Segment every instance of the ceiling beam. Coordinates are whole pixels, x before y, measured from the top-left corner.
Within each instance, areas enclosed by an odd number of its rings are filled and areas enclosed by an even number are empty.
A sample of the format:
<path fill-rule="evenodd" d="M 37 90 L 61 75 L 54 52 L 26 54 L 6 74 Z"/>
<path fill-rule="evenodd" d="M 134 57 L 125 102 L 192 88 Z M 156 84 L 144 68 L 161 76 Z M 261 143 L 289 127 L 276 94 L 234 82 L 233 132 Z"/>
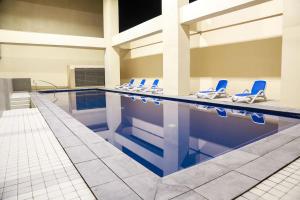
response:
<path fill-rule="evenodd" d="M 197 22 L 214 17 L 222 15 L 239 10 L 243 9 L 263 3 L 264 3 L 271 0 L 199 0 L 184 6 L 181 8 L 180 23 L 185 24 L 191 24 Z"/>
<path fill-rule="evenodd" d="M 104 38 L 91 37 L 79 36 L 64 35 L 56 34 L 40 33 L 30 32 L 14 31 L 2 29 L 0 29 L 0 43 L 13 44 L 39 45 L 52 46 L 60 46 L 73 47 L 88 48 L 92 48 L 105 49 L 106 47 L 106 43 Z"/>
<path fill-rule="evenodd" d="M 161 16 L 159 16 L 154 18 L 136 26 L 132 28 L 113 36 L 112 41 L 112 45 L 115 46 L 121 45 L 132 41 L 158 33 L 162 31 L 162 20 Z"/>

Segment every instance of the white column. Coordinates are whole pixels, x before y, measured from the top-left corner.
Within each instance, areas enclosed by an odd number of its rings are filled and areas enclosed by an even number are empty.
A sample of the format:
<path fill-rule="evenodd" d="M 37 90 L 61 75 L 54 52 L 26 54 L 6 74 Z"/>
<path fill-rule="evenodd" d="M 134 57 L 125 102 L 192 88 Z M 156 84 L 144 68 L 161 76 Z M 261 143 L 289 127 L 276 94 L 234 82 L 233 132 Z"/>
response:
<path fill-rule="evenodd" d="M 116 131 L 119 125 L 121 124 L 122 120 L 121 100 L 121 96 L 113 94 L 114 93 L 107 93 L 105 94 L 106 100 L 106 117 L 109 130 L 107 131 L 111 134 L 107 134 L 112 138 L 105 137 L 105 139 L 109 140 L 110 142 L 113 141 L 116 133 Z"/>
<path fill-rule="evenodd" d="M 164 93 L 170 95 L 188 95 L 190 90 L 190 56 L 189 33 L 189 25 L 182 25 L 179 23 L 180 19 L 180 7 L 181 7 L 189 2 L 188 0 L 162 0 L 163 31 L 163 71 Z"/>
<path fill-rule="evenodd" d="M 189 149 L 190 125 L 190 108 L 187 106 L 181 106 L 175 102 L 169 102 L 163 105 L 163 112 L 164 118 L 163 116 L 164 140 L 164 147 L 163 145 L 164 153 L 164 165 L 163 167 L 164 175 L 172 173 L 178 169 L 188 153 Z"/>
<path fill-rule="evenodd" d="M 282 52 L 282 62 L 281 85 L 281 100 L 283 105 L 298 108 L 300 108 L 300 62 L 300 0 L 283 0 L 284 7 L 283 20 L 283 29 Z"/>
<path fill-rule="evenodd" d="M 163 110 L 164 118 L 163 116 L 164 136 L 164 147 L 163 145 L 164 153 L 164 165 L 163 167 L 164 175 L 169 174 L 177 170 L 179 166 L 178 167 L 178 163 L 180 163 L 179 158 L 179 134 L 180 136 L 179 129 L 179 121 L 178 115 L 179 117 L 178 104 L 175 102 L 168 102 L 168 104 L 164 104 L 163 106 Z"/>
<path fill-rule="evenodd" d="M 119 49 L 117 48 L 112 47 L 112 36 L 113 36 L 119 33 L 119 21 L 118 0 L 103 0 L 103 8 L 104 30 L 104 37 L 106 41 L 105 61 L 105 86 L 108 87 L 115 87 L 116 85 L 120 85 L 120 60 Z"/>

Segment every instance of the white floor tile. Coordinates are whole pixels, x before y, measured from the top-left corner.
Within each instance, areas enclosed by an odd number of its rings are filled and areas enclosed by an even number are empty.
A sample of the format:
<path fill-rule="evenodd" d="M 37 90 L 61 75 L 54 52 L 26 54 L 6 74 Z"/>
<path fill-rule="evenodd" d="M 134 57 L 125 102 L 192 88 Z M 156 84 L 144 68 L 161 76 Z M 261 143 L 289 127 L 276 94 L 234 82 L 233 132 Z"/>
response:
<path fill-rule="evenodd" d="M 0 192 L 0 200 L 1 194 L 5 192 L 5 199 L 14 199 L 18 200 L 25 199 L 54 199 L 72 199 L 76 198 L 85 199 L 93 199 L 94 197 L 89 189 L 80 176 L 43 118 L 37 109 L 22 109 L 5 111 L 0 119 L 0 179 L 0 183 L 4 183 Z M 79 190 L 86 191 L 80 196 L 75 190 Z M 20 96 L 22 94 L 16 94 Z"/>
<path fill-rule="evenodd" d="M 295 191 L 300 191 L 300 159 L 298 159 L 283 169 L 258 185 L 254 188 L 247 192 L 242 195 L 244 197 L 250 196 L 254 193 L 256 195 L 261 197 L 257 199 L 266 199 L 264 200 L 283 199 L 287 200 L 290 199 L 295 199 L 296 196 L 298 197 L 296 199 L 300 199 L 300 192 L 294 195 Z M 299 186 L 299 189 L 294 189 Z"/>

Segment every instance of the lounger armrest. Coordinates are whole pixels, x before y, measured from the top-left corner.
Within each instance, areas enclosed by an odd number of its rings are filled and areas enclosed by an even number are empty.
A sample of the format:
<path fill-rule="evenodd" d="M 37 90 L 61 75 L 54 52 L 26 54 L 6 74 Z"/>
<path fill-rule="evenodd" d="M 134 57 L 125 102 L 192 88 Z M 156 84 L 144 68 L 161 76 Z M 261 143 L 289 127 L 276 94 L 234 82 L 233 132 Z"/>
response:
<path fill-rule="evenodd" d="M 261 90 L 254 95 L 253 96 L 252 100 L 248 102 L 248 103 L 252 104 L 256 99 L 258 97 L 263 97 L 266 101 L 265 90 Z"/>
<path fill-rule="evenodd" d="M 210 89 L 206 90 L 206 92 L 216 92 L 214 88 L 208 88 Z M 200 90 L 195 93 L 197 94 L 198 93 L 202 93 L 203 91 Z"/>
<path fill-rule="evenodd" d="M 158 88 L 157 84 L 156 86 L 150 86 L 149 88 L 154 90 Z"/>
<path fill-rule="evenodd" d="M 225 88 L 221 88 L 217 91 L 215 92 L 223 92 L 227 90 Z"/>
<path fill-rule="evenodd" d="M 264 90 L 260 90 L 257 94 L 258 95 L 264 94 L 266 92 Z"/>
<path fill-rule="evenodd" d="M 252 115 L 254 115 L 258 117 L 262 117 L 257 113 L 252 113 Z"/>
<path fill-rule="evenodd" d="M 153 88 L 151 87 L 146 90 L 148 91 L 162 91 L 163 89 L 164 88 L 157 87 Z"/>
<path fill-rule="evenodd" d="M 251 92 L 247 89 L 246 88 L 243 92 L 244 95 L 244 93 L 248 93 Z"/>

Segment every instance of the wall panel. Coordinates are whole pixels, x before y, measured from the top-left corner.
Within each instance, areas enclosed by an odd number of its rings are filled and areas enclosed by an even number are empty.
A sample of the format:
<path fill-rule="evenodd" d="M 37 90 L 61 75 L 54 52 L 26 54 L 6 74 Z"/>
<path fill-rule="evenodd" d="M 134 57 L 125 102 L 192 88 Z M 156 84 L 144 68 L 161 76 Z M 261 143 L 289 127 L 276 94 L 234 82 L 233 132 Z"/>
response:
<path fill-rule="evenodd" d="M 0 29 L 4 29 L 20 31 L 33 32 L 48 33 L 72 35 L 98 37 L 103 37 L 103 10 L 102 0 L 30 0 L 0 0 Z"/>
<path fill-rule="evenodd" d="M 68 84 L 68 78 L 67 74 L 68 70 L 68 65 L 104 65 L 104 50 L 88 49 L 78 48 L 56 47 L 35 46 L 23 45 L 2 45 L 2 59 L 0 59 L 0 77 L 15 78 L 30 78 L 33 80 L 42 80 L 51 82 L 58 86 L 62 87 L 66 87 Z M 45 86 L 49 86 L 44 84 L 40 83 L 38 85 Z"/>
<path fill-rule="evenodd" d="M 282 41 L 281 37 L 269 39 L 223 45 L 201 48 L 191 49 L 191 88 L 192 92 L 199 90 L 207 89 L 215 85 L 219 79 L 229 79 L 229 84 L 228 91 L 232 94 L 243 91 L 245 89 L 251 87 L 254 80 L 261 79 L 265 79 L 268 83 L 267 94 L 270 99 L 280 99 L 281 61 L 281 47 Z M 162 77 L 162 55 L 160 54 L 130 59 L 124 59 L 121 66 L 121 77 L 123 81 L 127 81 L 132 77 L 140 78 L 144 77 L 153 79 Z"/>

